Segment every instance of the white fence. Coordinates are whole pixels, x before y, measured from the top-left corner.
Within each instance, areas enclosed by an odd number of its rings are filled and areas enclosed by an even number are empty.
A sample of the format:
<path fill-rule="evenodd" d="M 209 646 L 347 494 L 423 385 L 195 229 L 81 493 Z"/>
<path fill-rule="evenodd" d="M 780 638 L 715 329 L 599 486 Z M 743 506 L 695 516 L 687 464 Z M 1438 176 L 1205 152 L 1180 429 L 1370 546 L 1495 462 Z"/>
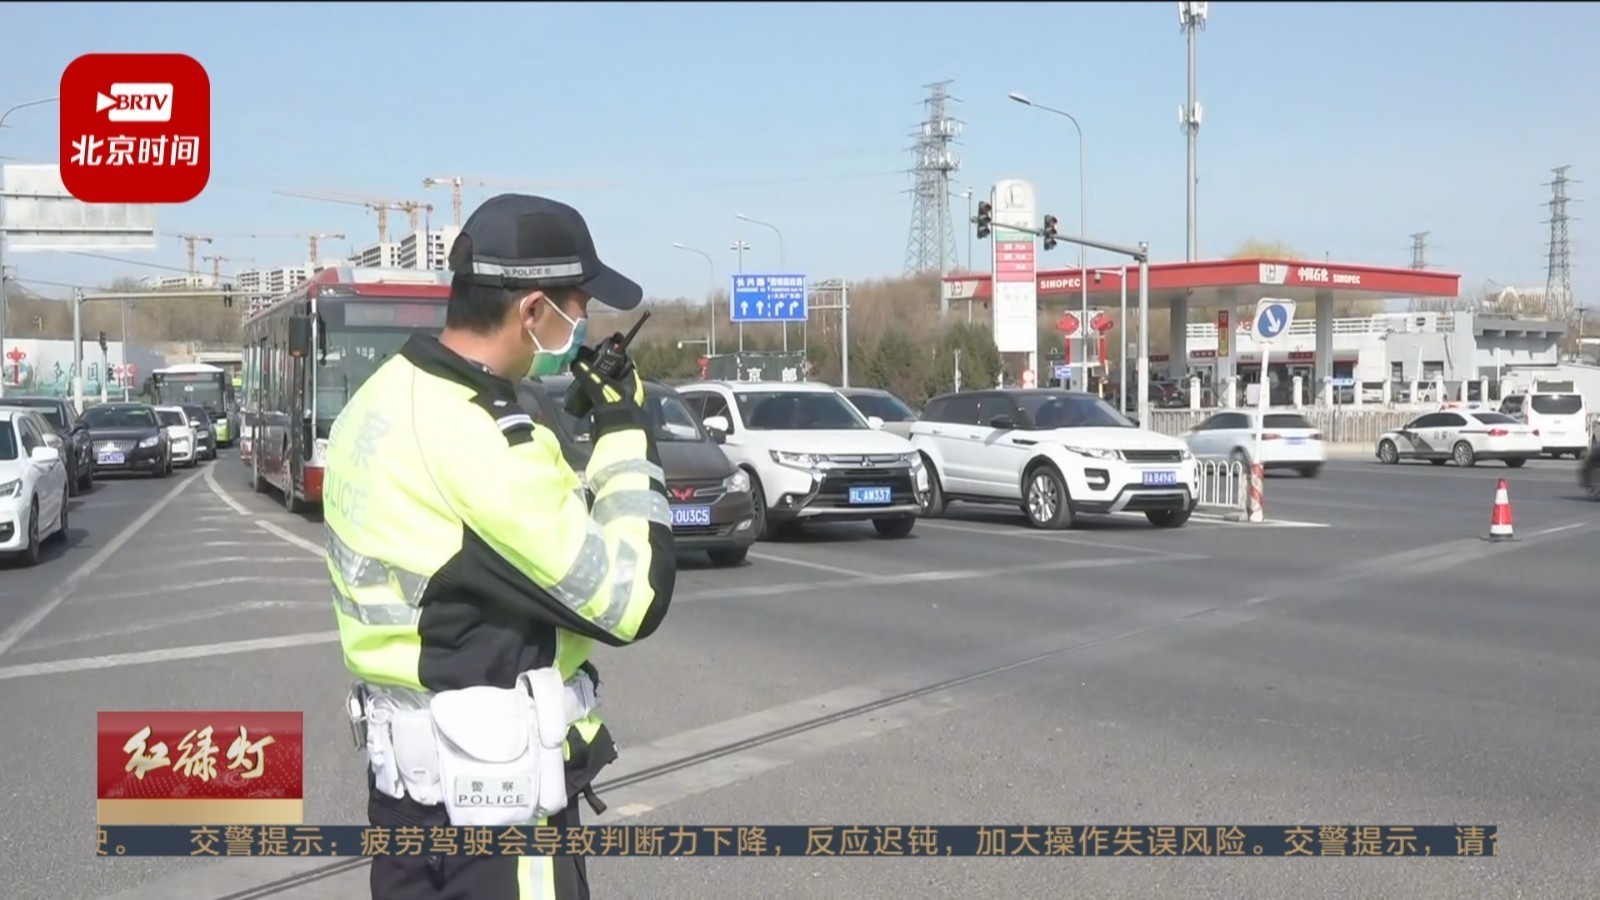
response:
<path fill-rule="evenodd" d="M 1324 441 L 1331 443 L 1361 444 L 1374 447 L 1379 436 L 1387 431 L 1397 429 L 1423 413 L 1438 410 L 1439 406 L 1404 409 L 1354 409 L 1350 407 L 1273 407 L 1272 412 L 1299 413 L 1315 428 L 1323 434 Z M 1151 410 L 1149 428 L 1162 434 L 1180 436 L 1221 410 L 1181 410 Z M 1589 432 L 1594 435 L 1600 414 L 1590 414 L 1589 419 Z"/>
<path fill-rule="evenodd" d="M 1197 511 L 1202 512 L 1241 518 L 1245 515 L 1249 489 L 1249 469 L 1242 462 L 1225 460 L 1199 460 L 1198 464 L 1199 474 L 1199 498 Z"/>

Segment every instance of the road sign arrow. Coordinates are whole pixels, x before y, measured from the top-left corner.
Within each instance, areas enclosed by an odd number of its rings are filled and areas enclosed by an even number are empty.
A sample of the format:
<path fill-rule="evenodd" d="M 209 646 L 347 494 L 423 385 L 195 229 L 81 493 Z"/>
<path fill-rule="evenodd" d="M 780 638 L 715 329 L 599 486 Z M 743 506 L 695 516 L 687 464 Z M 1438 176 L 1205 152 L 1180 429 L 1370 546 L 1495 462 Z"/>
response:
<path fill-rule="evenodd" d="M 756 303 L 757 315 L 765 315 L 766 306 L 765 301 L 758 300 Z"/>
<path fill-rule="evenodd" d="M 740 312 L 741 316 L 748 314 L 749 302 L 747 301 L 741 301 L 740 306 Z"/>
<path fill-rule="evenodd" d="M 789 313 L 792 315 L 797 314 L 800 303 L 798 300 L 791 300 L 789 306 Z"/>

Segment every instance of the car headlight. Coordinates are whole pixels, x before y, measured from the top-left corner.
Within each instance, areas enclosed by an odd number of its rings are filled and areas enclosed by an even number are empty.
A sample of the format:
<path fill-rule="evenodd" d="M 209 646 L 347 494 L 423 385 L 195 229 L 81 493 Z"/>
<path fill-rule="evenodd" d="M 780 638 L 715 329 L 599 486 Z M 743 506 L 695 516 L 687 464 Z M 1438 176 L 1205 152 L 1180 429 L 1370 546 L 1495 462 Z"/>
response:
<path fill-rule="evenodd" d="M 1180 447 L 1180 460 L 1187 461 L 1195 458 L 1186 444 L 1185 446 Z"/>
<path fill-rule="evenodd" d="M 19 496 L 21 492 L 22 484 L 21 479 L 15 479 L 0 484 L 0 498 L 9 498 Z"/>
<path fill-rule="evenodd" d="M 160 436 L 159 435 L 146 438 L 140 441 L 137 446 L 144 449 L 151 448 L 158 446 L 160 442 Z"/>
<path fill-rule="evenodd" d="M 920 452 L 912 451 L 899 455 L 899 464 L 914 468 L 922 466 L 922 456 Z"/>
<path fill-rule="evenodd" d="M 751 486 L 747 472 L 741 469 L 736 469 L 734 473 L 725 479 L 723 487 L 727 493 L 749 493 Z"/>
<path fill-rule="evenodd" d="M 1092 458 L 1104 460 L 1117 460 L 1120 456 L 1119 452 L 1113 449 L 1069 446 L 1064 445 L 1063 449 L 1076 454 Z"/>
<path fill-rule="evenodd" d="M 826 457 L 818 454 L 786 452 L 788 451 L 771 450 L 770 454 L 775 463 L 786 466 L 805 469 L 811 469 L 818 468 L 826 462 Z"/>

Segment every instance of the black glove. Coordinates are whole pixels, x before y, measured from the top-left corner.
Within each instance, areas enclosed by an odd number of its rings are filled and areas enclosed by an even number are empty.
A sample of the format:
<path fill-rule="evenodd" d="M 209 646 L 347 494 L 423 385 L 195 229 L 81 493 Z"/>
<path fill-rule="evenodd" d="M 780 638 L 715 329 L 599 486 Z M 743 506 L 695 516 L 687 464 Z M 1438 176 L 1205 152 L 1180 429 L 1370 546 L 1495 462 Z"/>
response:
<path fill-rule="evenodd" d="M 631 360 L 623 356 L 621 366 L 614 365 L 615 356 L 607 359 L 608 354 L 598 353 L 591 347 L 582 347 L 570 368 L 574 380 L 573 389 L 580 392 L 584 403 L 593 414 L 594 432 L 597 438 L 612 431 L 629 428 L 642 428 L 646 425 L 643 409 L 645 399 L 644 386 Z"/>

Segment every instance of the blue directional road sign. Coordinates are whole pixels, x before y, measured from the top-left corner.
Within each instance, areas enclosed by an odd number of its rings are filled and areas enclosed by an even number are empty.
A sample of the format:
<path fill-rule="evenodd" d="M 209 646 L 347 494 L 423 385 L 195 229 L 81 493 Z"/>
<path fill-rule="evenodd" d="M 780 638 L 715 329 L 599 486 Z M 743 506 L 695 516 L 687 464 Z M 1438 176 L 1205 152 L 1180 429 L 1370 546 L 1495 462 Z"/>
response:
<path fill-rule="evenodd" d="M 739 274 L 732 277 L 731 308 L 731 320 L 736 323 L 751 322 L 787 322 L 804 321 L 808 318 L 807 280 L 805 275 L 794 274 L 761 275 Z"/>
<path fill-rule="evenodd" d="M 1293 320 L 1296 306 L 1295 301 L 1286 299 L 1263 298 L 1258 303 L 1253 321 L 1254 341 L 1259 344 L 1270 344 L 1287 332 Z"/>

